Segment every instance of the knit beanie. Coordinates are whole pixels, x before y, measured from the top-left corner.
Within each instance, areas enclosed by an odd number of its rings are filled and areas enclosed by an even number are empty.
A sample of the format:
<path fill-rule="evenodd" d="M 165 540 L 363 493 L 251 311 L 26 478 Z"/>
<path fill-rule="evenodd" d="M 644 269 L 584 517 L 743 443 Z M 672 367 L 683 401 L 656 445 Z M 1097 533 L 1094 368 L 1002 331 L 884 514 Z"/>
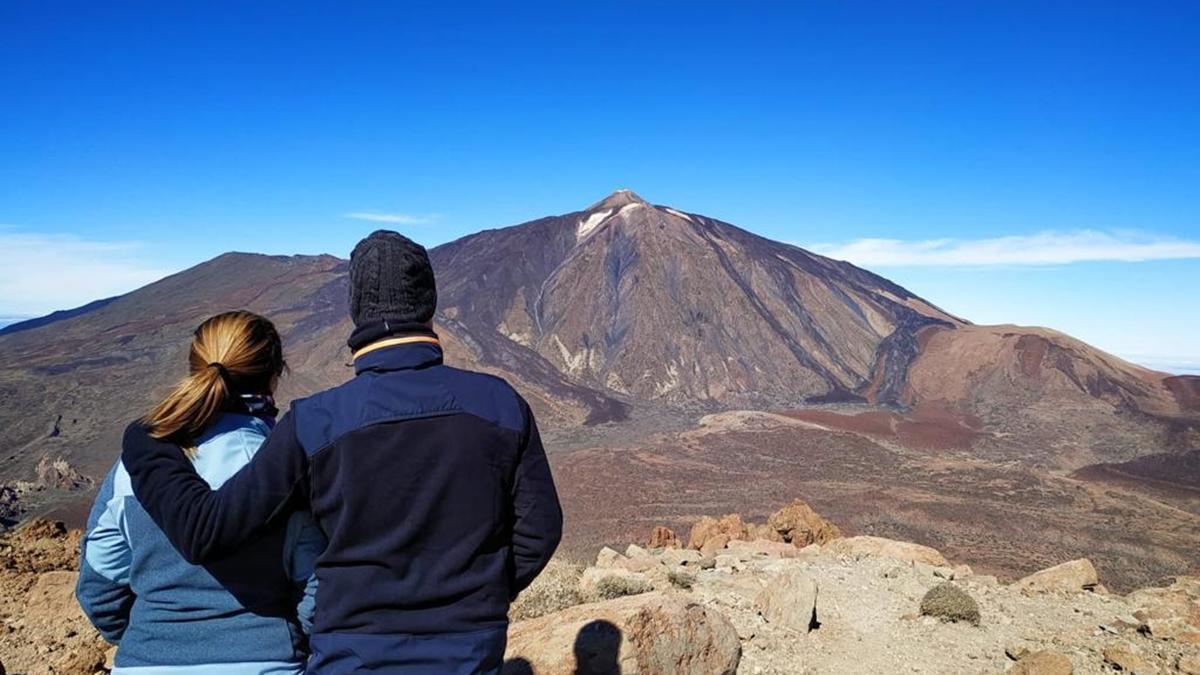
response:
<path fill-rule="evenodd" d="M 355 327 L 360 328 L 376 323 L 395 324 L 411 324 L 429 322 L 436 311 L 437 297 L 435 277 L 426 249 L 417 243 L 394 231 L 378 230 L 358 243 L 351 254 L 350 267 L 350 311 Z"/>

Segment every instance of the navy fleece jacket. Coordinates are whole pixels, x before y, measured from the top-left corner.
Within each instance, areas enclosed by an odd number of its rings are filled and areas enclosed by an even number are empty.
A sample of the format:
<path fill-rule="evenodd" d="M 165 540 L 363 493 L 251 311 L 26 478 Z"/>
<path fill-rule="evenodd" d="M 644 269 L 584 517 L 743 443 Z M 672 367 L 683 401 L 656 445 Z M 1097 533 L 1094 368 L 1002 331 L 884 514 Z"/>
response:
<path fill-rule="evenodd" d="M 314 626 L 314 659 L 323 645 L 337 651 L 339 635 L 349 642 L 364 636 L 456 634 L 505 628 L 509 602 L 541 572 L 561 538 L 562 513 L 536 424 L 527 403 L 503 380 L 443 365 L 440 345 L 421 343 L 385 347 L 356 359 L 356 377 L 341 386 L 295 402 L 251 462 L 215 492 L 195 471 L 177 446 L 155 440 L 135 424 L 125 434 L 123 460 L 140 503 L 187 560 L 196 564 L 226 557 L 297 508 L 309 508 L 330 542 L 315 566 L 318 585 Z"/>

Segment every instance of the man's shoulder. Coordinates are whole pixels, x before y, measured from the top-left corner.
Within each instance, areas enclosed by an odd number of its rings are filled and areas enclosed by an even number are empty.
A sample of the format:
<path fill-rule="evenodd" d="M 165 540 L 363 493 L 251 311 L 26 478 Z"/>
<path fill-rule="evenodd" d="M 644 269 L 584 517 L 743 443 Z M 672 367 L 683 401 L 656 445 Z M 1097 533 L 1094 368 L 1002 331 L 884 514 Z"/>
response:
<path fill-rule="evenodd" d="M 505 379 L 499 376 L 483 372 L 448 366 L 440 366 L 447 378 L 467 386 L 475 386 L 484 387 L 496 393 L 519 397 L 514 387 Z"/>
<path fill-rule="evenodd" d="M 440 365 L 426 369 L 356 377 L 348 382 L 293 402 L 291 408 L 299 439 L 309 453 L 313 453 L 350 431 L 383 422 L 451 413 L 469 414 L 508 429 L 520 431 L 525 428 L 527 404 L 505 379 L 484 373 Z"/>
<path fill-rule="evenodd" d="M 446 385 L 465 413 L 472 414 L 489 420 L 501 426 L 519 431 L 525 426 L 527 404 L 511 384 L 502 378 L 491 374 L 446 366 L 441 366 Z"/>

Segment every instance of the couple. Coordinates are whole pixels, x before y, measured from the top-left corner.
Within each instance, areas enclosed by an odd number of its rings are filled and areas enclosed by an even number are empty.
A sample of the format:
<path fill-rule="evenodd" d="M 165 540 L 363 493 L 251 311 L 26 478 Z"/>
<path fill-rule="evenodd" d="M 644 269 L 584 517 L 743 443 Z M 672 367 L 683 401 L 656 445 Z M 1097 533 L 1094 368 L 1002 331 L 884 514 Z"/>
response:
<path fill-rule="evenodd" d="M 195 331 L 189 356 L 190 373 L 165 400 L 125 432 L 122 458 L 106 478 L 89 517 L 77 594 L 86 613 L 106 639 L 117 644 L 117 675 L 181 674 L 342 673 L 450 674 L 500 672 L 505 648 L 509 602 L 543 570 L 561 538 L 562 514 L 536 424 L 526 402 L 499 378 L 443 366 L 441 346 L 430 326 L 437 302 L 433 271 L 425 249 L 395 232 L 379 231 L 357 244 L 349 267 L 355 377 L 341 386 L 295 401 L 276 425 L 271 397 L 285 366 L 279 336 L 270 321 L 244 311 L 210 317 Z"/>

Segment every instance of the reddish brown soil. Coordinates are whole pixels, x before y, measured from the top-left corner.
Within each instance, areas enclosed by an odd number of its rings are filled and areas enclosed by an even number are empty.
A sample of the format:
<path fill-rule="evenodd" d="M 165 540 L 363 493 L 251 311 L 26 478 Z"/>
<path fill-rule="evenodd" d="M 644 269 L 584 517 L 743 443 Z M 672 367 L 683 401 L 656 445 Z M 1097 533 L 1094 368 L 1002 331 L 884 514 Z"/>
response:
<path fill-rule="evenodd" d="M 933 450 L 966 450 L 980 435 L 980 420 L 968 415 L 957 414 L 936 405 L 927 404 L 917 407 L 909 417 L 886 411 L 872 411 L 850 414 L 845 414 L 824 410 L 803 410 L 786 412 L 787 416 L 818 424 L 830 428 L 864 435 L 877 439 L 894 441 L 908 447 Z"/>
<path fill-rule="evenodd" d="M 1173 394 L 1181 407 L 1188 411 L 1200 411 L 1200 376 L 1172 376 L 1164 379 L 1163 383 Z"/>
<path fill-rule="evenodd" d="M 1121 463 L 1110 463 L 1091 465 L 1080 469 L 1071 475 L 1076 478 L 1116 486 L 1150 495 L 1164 502 L 1200 515 L 1200 449 L 1185 454 L 1156 454 Z"/>
<path fill-rule="evenodd" d="M 1037 376 L 1050 345 L 1047 339 L 1038 335 L 1028 334 L 1017 339 L 1016 348 L 1022 372 L 1026 377 L 1032 378 Z"/>

